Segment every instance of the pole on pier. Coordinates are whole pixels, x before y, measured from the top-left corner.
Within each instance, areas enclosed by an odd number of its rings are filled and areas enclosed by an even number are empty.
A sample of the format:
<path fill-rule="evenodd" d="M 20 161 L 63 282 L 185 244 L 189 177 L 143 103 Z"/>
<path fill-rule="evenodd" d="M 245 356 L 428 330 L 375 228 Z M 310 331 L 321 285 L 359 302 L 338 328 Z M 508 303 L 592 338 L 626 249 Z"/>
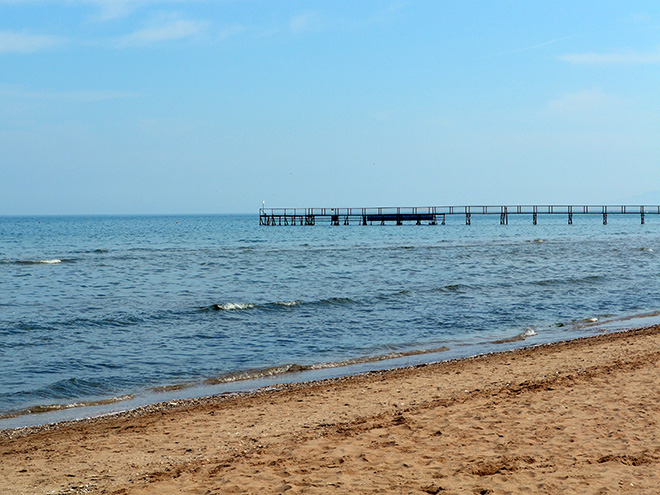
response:
<path fill-rule="evenodd" d="M 501 208 L 500 225 L 508 225 L 508 213 L 506 205 Z"/>

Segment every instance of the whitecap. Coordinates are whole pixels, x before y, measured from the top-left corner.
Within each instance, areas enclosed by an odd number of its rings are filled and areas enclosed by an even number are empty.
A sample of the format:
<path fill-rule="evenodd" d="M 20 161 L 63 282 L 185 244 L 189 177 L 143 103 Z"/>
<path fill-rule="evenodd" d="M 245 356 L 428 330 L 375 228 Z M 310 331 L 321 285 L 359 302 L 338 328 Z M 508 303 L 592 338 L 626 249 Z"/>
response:
<path fill-rule="evenodd" d="M 26 260 L 18 261 L 15 263 L 28 265 L 39 264 L 49 264 L 49 265 L 62 263 L 62 259 L 44 259 L 40 260 Z"/>
<path fill-rule="evenodd" d="M 251 309 L 254 308 L 254 304 L 250 303 L 237 303 L 230 302 L 222 304 L 216 304 L 212 306 L 212 309 L 217 310 L 222 310 L 231 311 Z"/>

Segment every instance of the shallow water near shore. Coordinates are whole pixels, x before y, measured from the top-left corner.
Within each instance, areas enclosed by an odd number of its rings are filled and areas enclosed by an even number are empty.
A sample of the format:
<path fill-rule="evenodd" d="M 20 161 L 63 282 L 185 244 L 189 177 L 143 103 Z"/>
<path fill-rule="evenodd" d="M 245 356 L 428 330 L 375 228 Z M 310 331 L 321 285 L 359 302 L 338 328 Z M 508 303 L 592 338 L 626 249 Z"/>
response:
<path fill-rule="evenodd" d="M 257 215 L 219 216 L 47 217 L 0 217 L 0 418 L 0 429 L 126 409 L 151 402 L 251 389 L 283 382 L 325 378 L 371 370 L 436 361 L 653 324 L 659 321 L 660 218 L 648 215 L 643 226 L 637 217 L 611 217 L 605 226 L 598 216 L 580 216 L 569 226 L 563 217 L 540 216 L 538 226 L 525 217 L 510 217 L 509 226 L 499 226 L 499 218 L 473 216 L 471 227 L 451 216 L 445 226 L 259 226 Z"/>

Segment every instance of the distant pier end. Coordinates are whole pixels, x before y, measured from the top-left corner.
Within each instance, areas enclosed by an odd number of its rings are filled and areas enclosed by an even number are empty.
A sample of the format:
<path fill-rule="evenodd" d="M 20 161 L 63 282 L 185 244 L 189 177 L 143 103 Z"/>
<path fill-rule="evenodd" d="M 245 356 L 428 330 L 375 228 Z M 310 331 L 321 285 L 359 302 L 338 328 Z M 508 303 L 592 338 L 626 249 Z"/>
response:
<path fill-rule="evenodd" d="M 440 206 L 418 207 L 379 207 L 355 208 L 260 208 L 259 215 L 260 225 L 273 226 L 315 225 L 319 223 L 334 225 L 348 225 L 352 224 L 367 225 L 384 225 L 388 223 L 399 225 L 407 223 L 434 225 L 445 225 L 447 216 L 459 215 L 465 217 L 465 225 L 471 225 L 472 215 L 488 215 L 499 216 L 500 224 L 507 226 L 509 215 L 526 215 L 530 217 L 533 224 L 537 225 L 539 215 L 565 215 L 570 226 L 573 222 L 573 215 L 602 215 L 603 225 L 608 224 L 608 215 L 639 215 L 641 224 L 645 224 L 645 214 L 660 215 L 660 206 L 630 205 L 503 205 L 491 206 Z"/>

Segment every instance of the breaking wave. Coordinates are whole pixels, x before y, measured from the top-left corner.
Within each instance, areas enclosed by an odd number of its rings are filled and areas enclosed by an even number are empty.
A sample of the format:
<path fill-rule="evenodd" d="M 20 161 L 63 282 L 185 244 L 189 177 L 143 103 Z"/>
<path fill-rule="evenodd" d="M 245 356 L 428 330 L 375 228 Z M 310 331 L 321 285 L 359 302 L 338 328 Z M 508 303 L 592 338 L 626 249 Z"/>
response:
<path fill-rule="evenodd" d="M 20 265 L 52 265 L 59 264 L 63 262 L 70 262 L 73 260 L 63 259 L 44 259 L 40 260 L 19 260 L 12 262 Z"/>
<path fill-rule="evenodd" d="M 495 344 L 501 344 L 517 342 L 523 341 L 530 337 L 538 335 L 534 329 L 530 328 L 519 334 L 509 338 L 499 339 L 492 342 Z"/>
<path fill-rule="evenodd" d="M 255 305 L 250 303 L 239 303 L 227 302 L 229 303 L 218 304 L 214 304 L 207 308 L 206 309 L 217 311 L 237 311 L 251 309 L 255 307 Z"/>
<path fill-rule="evenodd" d="M 108 405 L 133 399 L 136 395 L 130 394 L 100 400 L 84 401 L 62 404 L 48 404 L 32 406 L 24 409 L 3 414 L 0 414 L 0 420 L 14 418 L 25 415 L 32 414 L 37 414 L 60 411 L 68 409 L 99 406 Z"/>
<path fill-rule="evenodd" d="M 336 368 L 360 364 L 371 363 L 404 357 L 445 352 L 450 349 L 445 346 L 436 348 L 412 351 L 394 352 L 372 356 L 367 356 L 350 359 L 343 361 L 320 363 L 308 365 L 303 365 L 295 363 L 289 363 L 278 366 L 260 369 L 256 369 L 233 373 L 230 373 L 216 377 L 206 379 L 202 383 L 207 385 L 211 385 L 278 376 L 290 373 L 298 373 L 306 371 Z M 157 390 L 163 390 L 163 387 Z"/>
<path fill-rule="evenodd" d="M 311 301 L 294 300 L 288 301 L 278 301 L 263 303 L 239 302 L 231 302 L 217 303 L 199 308 L 203 311 L 242 311 L 254 309 L 272 310 L 275 309 L 288 309 L 300 306 L 314 306 L 337 305 L 344 305 L 355 304 L 358 302 L 350 298 L 342 298 L 337 297 Z"/>

